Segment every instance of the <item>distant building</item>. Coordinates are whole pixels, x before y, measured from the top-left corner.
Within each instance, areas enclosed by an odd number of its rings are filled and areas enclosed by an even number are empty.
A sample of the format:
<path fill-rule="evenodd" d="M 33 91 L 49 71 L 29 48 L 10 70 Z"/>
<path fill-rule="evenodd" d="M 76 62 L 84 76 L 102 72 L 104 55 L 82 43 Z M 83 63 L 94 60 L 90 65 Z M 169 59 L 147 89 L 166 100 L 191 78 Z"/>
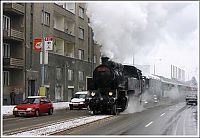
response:
<path fill-rule="evenodd" d="M 149 75 L 150 73 L 150 65 L 133 65 L 142 71 L 143 76 Z"/>
<path fill-rule="evenodd" d="M 3 77 L 3 104 L 10 104 L 9 92 L 14 88 L 17 93 L 16 99 L 17 103 L 21 102 L 25 97 L 38 94 L 38 90 L 41 85 L 41 73 L 40 54 L 33 49 L 33 42 L 35 37 L 42 37 L 42 31 L 45 38 L 46 37 L 53 37 L 54 43 L 53 50 L 49 51 L 48 58 L 48 63 L 45 67 L 45 85 L 47 89 L 47 96 L 53 101 L 69 101 L 75 92 L 77 91 L 86 89 L 86 78 L 92 76 L 92 71 L 100 63 L 100 49 L 99 45 L 95 44 L 93 40 L 93 31 L 88 25 L 89 19 L 86 15 L 86 11 L 84 3 L 30 3 L 8 3 L 3 3 Z"/>
<path fill-rule="evenodd" d="M 185 81 L 185 70 L 183 70 L 173 65 L 171 65 L 171 79 L 175 79 L 179 81 Z"/>

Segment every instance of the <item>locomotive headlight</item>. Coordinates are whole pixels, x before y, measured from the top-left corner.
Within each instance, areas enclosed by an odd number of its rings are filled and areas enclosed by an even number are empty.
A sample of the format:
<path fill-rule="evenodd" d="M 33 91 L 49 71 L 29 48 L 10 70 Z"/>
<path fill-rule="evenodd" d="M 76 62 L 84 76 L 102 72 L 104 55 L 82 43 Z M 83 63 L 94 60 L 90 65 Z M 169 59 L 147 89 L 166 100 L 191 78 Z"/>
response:
<path fill-rule="evenodd" d="M 95 92 L 93 92 L 92 91 L 91 96 L 95 96 Z"/>
<path fill-rule="evenodd" d="M 110 97 L 111 96 L 113 95 L 113 92 L 110 92 L 108 93 Z"/>

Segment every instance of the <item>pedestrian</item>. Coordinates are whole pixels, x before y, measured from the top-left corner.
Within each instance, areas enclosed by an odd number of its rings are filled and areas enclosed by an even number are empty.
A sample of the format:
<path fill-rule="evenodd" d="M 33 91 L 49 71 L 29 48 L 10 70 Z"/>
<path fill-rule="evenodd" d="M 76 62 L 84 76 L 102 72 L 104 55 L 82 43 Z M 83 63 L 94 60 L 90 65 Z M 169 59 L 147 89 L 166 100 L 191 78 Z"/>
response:
<path fill-rule="evenodd" d="M 14 90 L 12 90 L 10 94 L 11 104 L 11 105 L 15 105 L 15 95 L 16 97 Z"/>

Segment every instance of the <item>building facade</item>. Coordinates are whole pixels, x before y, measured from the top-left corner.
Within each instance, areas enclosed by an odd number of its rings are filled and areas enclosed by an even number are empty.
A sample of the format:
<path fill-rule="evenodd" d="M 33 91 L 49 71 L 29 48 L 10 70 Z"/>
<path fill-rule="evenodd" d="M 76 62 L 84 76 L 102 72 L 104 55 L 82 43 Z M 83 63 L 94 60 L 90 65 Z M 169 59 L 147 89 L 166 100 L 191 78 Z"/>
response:
<path fill-rule="evenodd" d="M 24 25 L 25 17 L 25 5 L 21 3 L 20 4 L 14 3 L 6 3 L 8 4 L 3 4 L 3 44 L 2 48 L 3 58 L 3 94 L 4 98 L 3 99 L 3 103 L 6 104 L 10 103 L 10 93 L 13 89 L 14 90 L 16 94 L 15 98 L 16 100 L 15 101 L 16 103 L 20 102 L 23 98 L 23 94 L 25 87 L 24 82 L 25 78 L 24 74 L 25 68 L 25 57 L 24 53 L 25 35 L 25 29 Z"/>
<path fill-rule="evenodd" d="M 16 69 L 3 65 L 4 79 L 6 84 L 6 71 L 10 71 L 9 81 L 10 85 L 4 86 L 4 90 L 3 94 L 4 98 L 4 104 L 9 104 L 9 92 L 17 86 L 21 86 L 19 90 L 18 94 L 21 98 L 16 98 L 19 102 L 26 97 L 32 95 L 37 95 L 42 82 L 41 79 L 41 75 L 40 52 L 33 50 L 34 39 L 40 37 L 40 38 L 51 37 L 53 38 L 53 50 L 48 50 L 48 64 L 45 64 L 44 73 L 44 83 L 47 90 L 46 94 L 53 102 L 62 101 L 69 101 L 75 92 L 86 89 L 86 77 L 92 77 L 92 70 L 99 64 L 100 58 L 100 47 L 94 43 L 92 29 L 88 26 L 89 20 L 86 14 L 85 3 L 24 3 L 16 5 L 23 5 L 24 12 L 16 16 L 10 16 L 11 9 L 3 13 L 5 16 L 10 17 L 12 26 L 9 28 L 15 27 L 18 29 L 21 24 L 20 30 L 23 34 L 23 39 L 17 40 L 11 40 L 12 38 L 7 39 L 3 36 L 3 43 L 11 43 L 12 41 L 17 41 L 19 46 L 14 48 L 17 48 L 19 52 L 17 58 L 21 59 L 22 65 Z M 4 12 L 6 6 L 13 3 L 4 3 Z M 17 50 L 13 49 L 15 55 L 17 54 Z M 15 79 L 16 84 L 12 83 Z M 18 21 L 18 25 L 14 20 Z M 12 76 L 13 74 L 19 76 Z M 12 24 L 13 21 L 16 24 Z M 20 18 L 17 20 L 16 17 Z"/>

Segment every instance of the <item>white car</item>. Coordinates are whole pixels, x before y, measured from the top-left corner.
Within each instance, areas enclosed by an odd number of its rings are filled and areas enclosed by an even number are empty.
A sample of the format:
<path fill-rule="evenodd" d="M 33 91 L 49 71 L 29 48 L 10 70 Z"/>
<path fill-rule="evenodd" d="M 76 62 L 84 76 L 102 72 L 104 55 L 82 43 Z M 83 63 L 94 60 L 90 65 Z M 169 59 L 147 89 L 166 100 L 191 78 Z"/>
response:
<path fill-rule="evenodd" d="M 69 104 L 70 110 L 73 110 L 75 108 L 79 108 L 79 109 L 83 108 L 87 108 L 88 104 L 86 101 L 86 99 L 88 96 L 88 91 L 82 91 L 80 92 L 76 92 L 74 96 L 71 100 Z"/>

